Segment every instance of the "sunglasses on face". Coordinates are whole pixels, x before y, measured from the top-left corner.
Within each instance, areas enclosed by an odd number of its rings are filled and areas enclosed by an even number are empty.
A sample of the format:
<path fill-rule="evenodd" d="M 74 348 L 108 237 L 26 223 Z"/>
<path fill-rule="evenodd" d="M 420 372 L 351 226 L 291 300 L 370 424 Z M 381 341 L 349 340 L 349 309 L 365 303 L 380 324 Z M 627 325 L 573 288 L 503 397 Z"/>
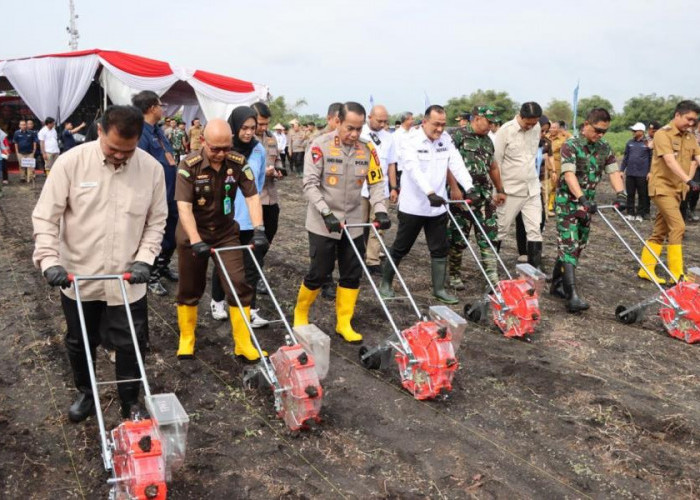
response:
<path fill-rule="evenodd" d="M 591 126 L 597 134 L 604 135 L 607 133 L 608 129 L 609 128 L 601 128 L 591 125 Z"/>
<path fill-rule="evenodd" d="M 226 153 L 230 151 L 232 149 L 231 146 L 227 146 L 219 147 L 209 146 L 209 150 L 214 154 L 222 153 Z"/>

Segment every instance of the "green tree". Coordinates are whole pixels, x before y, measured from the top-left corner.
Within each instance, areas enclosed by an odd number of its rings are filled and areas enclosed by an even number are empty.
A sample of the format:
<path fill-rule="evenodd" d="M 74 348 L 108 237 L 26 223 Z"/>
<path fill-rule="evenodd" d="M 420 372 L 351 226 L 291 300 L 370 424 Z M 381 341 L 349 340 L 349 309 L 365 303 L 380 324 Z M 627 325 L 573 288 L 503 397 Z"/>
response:
<path fill-rule="evenodd" d="M 672 117 L 676 104 L 685 98 L 672 95 L 667 98 L 653 94 L 648 95 L 640 95 L 627 100 L 623 109 L 623 116 L 622 127 L 628 127 L 637 122 L 643 122 L 646 126 L 651 121 L 657 120 L 662 124 L 667 123 Z"/>
<path fill-rule="evenodd" d="M 306 99 L 298 99 L 291 107 L 287 102 L 284 96 L 279 96 L 269 101 L 268 105 L 271 111 L 271 127 L 278 123 L 281 123 L 286 126 L 291 119 L 299 118 L 299 114 L 297 110 L 299 108 L 307 105 Z M 306 121 L 312 121 L 311 119 Z"/>
<path fill-rule="evenodd" d="M 481 105 L 489 105 L 494 107 L 499 115 L 504 121 L 508 121 L 517 113 L 519 104 L 510 97 L 508 93 L 503 91 L 487 90 L 479 89 L 468 96 L 464 95 L 460 97 L 456 97 L 449 99 L 445 107 L 447 114 L 448 125 L 453 125 L 459 113 L 466 112 L 471 112 L 474 106 Z"/>
<path fill-rule="evenodd" d="M 565 100 L 556 99 L 552 99 L 547 106 L 544 112 L 550 121 L 564 121 L 568 124 L 571 124 L 573 115 L 573 111 L 569 102 Z"/>
<path fill-rule="evenodd" d="M 598 95 L 594 95 L 590 97 L 580 99 L 578 103 L 577 118 L 577 125 L 583 122 L 590 111 L 595 108 L 605 108 L 614 118 L 615 112 L 612 103 L 608 100 Z"/>

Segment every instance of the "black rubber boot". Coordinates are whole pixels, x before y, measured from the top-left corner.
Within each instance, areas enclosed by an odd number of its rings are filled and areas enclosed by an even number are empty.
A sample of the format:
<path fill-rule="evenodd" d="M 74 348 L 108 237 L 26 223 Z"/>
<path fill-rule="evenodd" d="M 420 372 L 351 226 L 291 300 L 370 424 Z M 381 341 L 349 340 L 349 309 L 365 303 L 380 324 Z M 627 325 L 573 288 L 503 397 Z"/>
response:
<path fill-rule="evenodd" d="M 379 289 L 380 295 L 384 298 L 391 298 L 395 297 L 395 293 L 393 289 L 393 280 L 395 276 L 394 270 L 388 259 L 384 263 L 382 273 L 382 280 Z M 398 268 L 398 262 L 395 262 L 395 263 Z M 444 282 L 443 285 L 444 288 Z"/>
<path fill-rule="evenodd" d="M 89 392 L 80 392 L 78 397 L 70 407 L 68 413 L 69 420 L 76 423 L 84 421 L 87 417 L 95 414 L 95 407 L 93 395 Z"/>
<path fill-rule="evenodd" d="M 527 249 L 528 263 L 540 271 L 544 272 L 542 265 L 542 242 L 533 242 L 527 241 Z"/>
<path fill-rule="evenodd" d="M 563 264 L 558 258 L 554 265 L 552 276 L 552 280 L 550 290 L 550 294 L 557 297 L 562 298 L 567 298 L 564 290 L 563 281 Z"/>
<path fill-rule="evenodd" d="M 171 260 L 175 249 L 169 249 L 171 250 L 162 251 L 160 256 L 157 258 L 156 263 L 160 268 L 159 272 L 160 276 L 161 276 L 172 282 L 176 282 L 180 279 L 178 273 L 170 268 Z"/>
<path fill-rule="evenodd" d="M 441 258 L 433 258 L 431 261 L 431 273 L 433 289 L 433 296 L 443 303 L 453 305 L 459 302 L 458 298 L 449 294 L 445 289 L 445 279 L 447 275 L 447 257 Z"/>
<path fill-rule="evenodd" d="M 564 275 L 563 279 L 564 283 L 564 289 L 567 300 L 567 311 L 573 313 L 583 311 L 588 309 L 589 305 L 579 297 L 576 290 L 575 267 L 572 263 L 563 263 L 564 271 Z"/>

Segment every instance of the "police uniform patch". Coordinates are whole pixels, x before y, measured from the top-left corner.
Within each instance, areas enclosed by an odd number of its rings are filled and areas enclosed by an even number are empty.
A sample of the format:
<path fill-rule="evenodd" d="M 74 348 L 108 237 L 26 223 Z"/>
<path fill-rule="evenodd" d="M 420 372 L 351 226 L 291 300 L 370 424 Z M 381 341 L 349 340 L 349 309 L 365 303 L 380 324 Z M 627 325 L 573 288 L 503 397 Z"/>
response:
<path fill-rule="evenodd" d="M 227 152 L 226 158 L 231 161 L 232 161 L 241 165 L 245 165 L 245 156 L 239 153 L 232 151 L 228 153 Z"/>
<path fill-rule="evenodd" d="M 194 165 L 198 163 L 203 159 L 201 155 L 197 154 L 198 155 L 186 159 L 185 162 L 188 166 L 192 167 Z"/>
<path fill-rule="evenodd" d="M 334 145 L 337 147 L 341 146 L 340 145 L 340 139 L 337 135 L 334 140 Z"/>
<path fill-rule="evenodd" d="M 367 176 L 368 184 L 372 185 L 381 182 L 383 179 L 383 171 L 382 171 L 378 155 L 373 145 L 369 144 L 368 145 L 371 154 Z"/>
<path fill-rule="evenodd" d="M 334 156 L 336 157 L 341 156 L 341 149 L 337 147 L 331 147 L 330 146 L 329 151 L 330 156 Z"/>
<path fill-rule="evenodd" d="M 199 206 L 204 206 L 206 202 L 206 200 L 204 197 L 200 197 L 197 202 Z"/>
<path fill-rule="evenodd" d="M 246 164 L 243 168 L 243 172 L 248 180 L 253 181 L 254 179 L 254 175 L 252 171 L 252 170 L 248 164 Z"/>
<path fill-rule="evenodd" d="M 227 168 L 226 174 L 230 176 L 231 175 L 233 175 L 233 169 L 229 168 L 228 170 Z"/>
<path fill-rule="evenodd" d="M 311 155 L 313 163 L 316 164 L 323 158 L 323 154 L 321 149 L 317 146 L 314 146 L 311 150 Z"/>
<path fill-rule="evenodd" d="M 184 177 L 187 178 L 188 178 L 192 175 L 189 172 L 183 169 L 178 169 L 178 173 Z"/>
<path fill-rule="evenodd" d="M 332 186 L 335 186 L 338 182 L 338 177 L 333 175 L 327 177 L 327 183 Z"/>

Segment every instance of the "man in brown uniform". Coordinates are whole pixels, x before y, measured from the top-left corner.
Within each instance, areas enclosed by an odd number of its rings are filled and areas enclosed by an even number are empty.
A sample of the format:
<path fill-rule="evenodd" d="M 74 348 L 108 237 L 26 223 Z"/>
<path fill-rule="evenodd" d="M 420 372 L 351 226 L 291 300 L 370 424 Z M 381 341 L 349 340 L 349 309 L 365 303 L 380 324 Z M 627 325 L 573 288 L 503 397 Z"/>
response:
<path fill-rule="evenodd" d="M 362 272 L 360 261 L 342 229 L 342 223 L 353 224 L 362 222 L 362 204 L 361 189 L 366 179 L 369 188 L 370 202 L 380 229 L 389 229 L 390 223 L 384 204 L 385 195 L 385 184 L 378 156 L 373 146 L 359 139 L 366 116 L 364 108 L 356 102 L 347 102 L 340 109 L 338 126 L 336 130 L 318 137 L 312 143 L 304 165 L 304 191 L 309 202 L 307 210 L 306 227 L 309 233 L 310 253 L 310 268 L 300 288 L 294 314 L 294 326 L 307 325 L 310 308 L 317 296 L 324 280 L 332 270 L 337 256 L 340 276 L 336 294 L 336 332 L 349 342 L 360 342 L 363 336 L 352 329 L 351 322 L 359 290 L 359 284 Z M 360 254 L 364 253 L 363 228 L 352 228 L 349 233 Z"/>
<path fill-rule="evenodd" d="M 304 169 L 304 154 L 309 141 L 306 132 L 301 127 L 300 123 L 295 119 L 290 122 L 293 128 L 288 135 L 288 146 L 291 157 L 291 161 L 292 169 L 297 175 L 301 176 Z"/>
<path fill-rule="evenodd" d="M 685 226 L 680 209 L 681 200 L 689 190 L 700 191 L 700 183 L 693 180 L 696 166 L 696 162 L 700 162 L 700 147 L 693 133 L 693 128 L 697 122 L 700 108 L 694 101 L 686 100 L 677 104 L 672 121 L 657 131 L 654 137 L 653 150 L 649 184 L 649 194 L 658 210 L 652 234 L 647 243 L 655 255 L 650 252 L 646 247 L 642 249 L 641 259 L 644 264 L 652 272 L 648 273 L 640 268 L 638 274 L 640 278 L 652 280 L 664 285 L 665 280 L 656 276 L 654 270 L 657 260 L 663 250 L 663 244 L 667 241 L 667 257 L 668 267 L 677 283 L 684 276 L 682 244 Z"/>
<path fill-rule="evenodd" d="M 269 107 L 264 102 L 257 102 L 251 106 L 257 114 L 256 138 L 264 146 L 266 153 L 266 162 L 265 181 L 260 196 L 263 214 L 263 220 L 268 241 L 272 242 L 277 231 L 280 211 L 279 204 L 279 197 L 276 182 L 286 174 L 279 153 L 277 141 L 274 135 L 268 130 L 271 114 Z M 268 294 L 262 280 L 258 280 L 257 293 Z M 264 258 L 264 254 L 260 254 L 260 259 Z M 264 263 L 260 261 L 261 268 Z"/>
<path fill-rule="evenodd" d="M 554 202 L 559 178 L 561 174 L 561 148 L 566 141 L 571 135 L 562 126 L 560 121 L 552 121 L 549 132 L 546 136 L 551 143 L 551 151 L 553 162 L 550 162 L 548 167 L 549 173 L 549 178 L 550 184 L 547 205 L 549 215 L 554 215 Z M 549 168 L 552 164 L 554 169 Z"/>
<path fill-rule="evenodd" d="M 201 123 L 198 118 L 194 118 L 191 123 L 192 125 L 188 131 L 190 147 L 190 151 L 194 152 L 202 148 L 202 139 L 203 131 Z"/>
<path fill-rule="evenodd" d="M 208 123 L 204 133 L 202 150 L 193 152 L 183 159 L 178 168 L 175 197 L 178 206 L 179 218 L 176 234 L 180 279 L 178 285 L 177 304 L 180 339 L 177 355 L 179 359 L 191 359 L 194 353 L 197 306 L 205 289 L 207 268 L 212 248 L 239 246 L 238 225 L 234 220 L 233 202 L 238 188 L 244 194 L 254 229 L 252 244 L 258 249 L 263 251 L 270 247 L 264 229 L 260 201 L 254 181 L 254 176 L 243 155 L 231 151 L 232 131 L 227 121 L 216 119 Z M 249 361 L 259 360 L 259 354 L 251 342 L 250 332 L 224 276 L 215 259 L 221 281 L 225 286 L 236 356 L 241 356 Z M 250 304 L 253 289 L 246 283 L 242 251 L 228 251 L 221 254 L 226 272 L 230 277 L 248 320 L 250 317 Z"/>

